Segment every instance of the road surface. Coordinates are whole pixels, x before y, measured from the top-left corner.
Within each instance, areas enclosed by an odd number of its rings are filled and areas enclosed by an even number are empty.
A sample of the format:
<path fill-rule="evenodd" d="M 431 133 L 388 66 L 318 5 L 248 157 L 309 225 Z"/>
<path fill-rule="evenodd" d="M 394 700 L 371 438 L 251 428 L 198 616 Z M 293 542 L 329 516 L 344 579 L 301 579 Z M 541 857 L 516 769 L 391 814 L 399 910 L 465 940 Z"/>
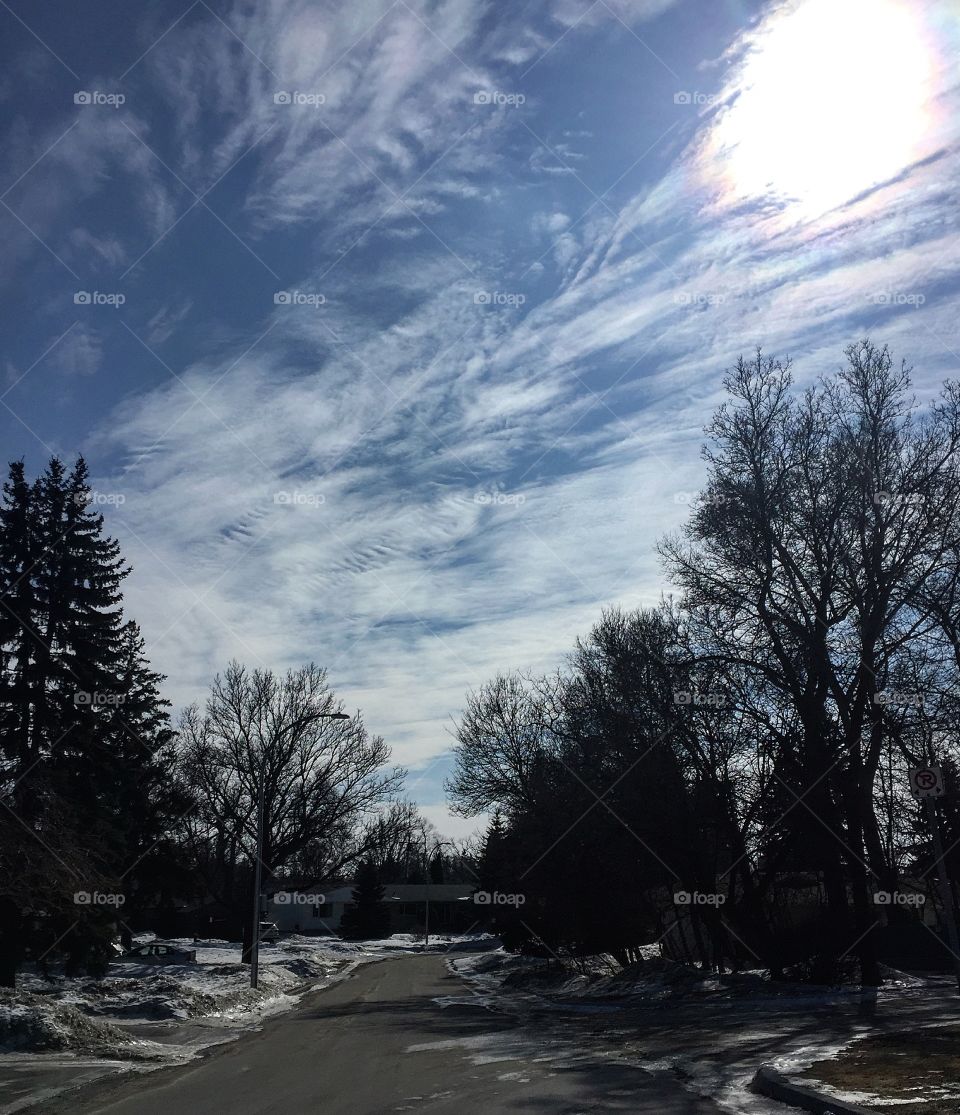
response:
<path fill-rule="evenodd" d="M 213 1050 L 199 1062 L 135 1077 L 125 1076 L 44 1104 L 44 1111 L 114 1115 L 289 1115 L 293 1112 L 321 1112 L 325 1115 L 384 1115 L 391 1112 L 455 1113 L 459 1115 L 529 1112 L 562 1115 L 591 1112 L 657 1113 L 661 1115 L 719 1115 L 719 1107 L 687 1092 L 670 1072 L 651 1072 L 552 1038 L 507 1016 L 487 1009 L 459 978 L 448 971 L 444 955 L 430 954 L 394 958 L 362 966 L 347 980 L 307 997 L 296 1010 L 267 1022 L 259 1032 Z"/>

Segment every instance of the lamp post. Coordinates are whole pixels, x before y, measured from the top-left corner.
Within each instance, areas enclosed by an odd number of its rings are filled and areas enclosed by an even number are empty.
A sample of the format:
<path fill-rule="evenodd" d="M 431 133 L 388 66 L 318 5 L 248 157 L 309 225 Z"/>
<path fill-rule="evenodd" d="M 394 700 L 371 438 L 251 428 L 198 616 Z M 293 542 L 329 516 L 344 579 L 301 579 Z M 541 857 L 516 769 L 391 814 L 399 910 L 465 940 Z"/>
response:
<path fill-rule="evenodd" d="M 262 859 L 264 835 L 264 817 L 265 809 L 263 759 L 260 768 L 257 789 L 257 816 L 256 847 L 254 867 L 254 889 L 252 939 L 250 958 L 251 967 L 250 980 L 251 988 L 256 989 L 258 985 L 261 891 L 262 871 Z M 338 712 L 333 713 L 316 713 L 314 719 L 350 720 L 349 714 Z"/>
<path fill-rule="evenodd" d="M 427 880 L 425 894 L 425 934 L 424 951 L 427 951 L 429 944 L 429 914 L 430 888 L 432 884 L 430 877 L 430 859 L 427 847 L 427 834 L 424 832 L 424 845 L 425 851 L 426 873 Z M 451 841 L 438 841 L 434 846 L 434 852 L 445 846 L 455 847 Z"/>

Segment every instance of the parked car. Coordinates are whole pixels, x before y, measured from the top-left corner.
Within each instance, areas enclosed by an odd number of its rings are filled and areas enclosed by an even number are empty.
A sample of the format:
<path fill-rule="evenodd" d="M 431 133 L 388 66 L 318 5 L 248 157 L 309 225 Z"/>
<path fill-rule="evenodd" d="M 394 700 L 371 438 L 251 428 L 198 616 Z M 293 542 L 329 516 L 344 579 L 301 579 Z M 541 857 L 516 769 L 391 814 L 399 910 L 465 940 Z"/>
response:
<path fill-rule="evenodd" d="M 139 963 L 162 964 L 179 964 L 195 962 L 196 958 L 196 950 L 186 949 L 173 943 L 153 941 L 128 949 L 123 955 L 123 959 Z"/>
<path fill-rule="evenodd" d="M 261 921 L 259 924 L 259 940 L 261 944 L 266 943 L 275 943 L 279 940 L 281 935 L 279 928 L 275 923 L 267 921 Z"/>

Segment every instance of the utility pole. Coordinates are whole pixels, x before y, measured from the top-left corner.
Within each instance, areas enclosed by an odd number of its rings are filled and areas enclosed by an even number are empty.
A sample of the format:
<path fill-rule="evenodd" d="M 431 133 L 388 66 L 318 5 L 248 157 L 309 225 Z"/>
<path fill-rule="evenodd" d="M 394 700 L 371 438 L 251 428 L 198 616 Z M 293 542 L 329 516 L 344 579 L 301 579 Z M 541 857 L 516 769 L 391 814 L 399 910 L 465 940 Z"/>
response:
<path fill-rule="evenodd" d="M 251 964 L 250 985 L 255 990 L 258 986 L 259 946 L 263 840 L 264 836 L 264 780 L 262 771 L 258 780 L 257 807 L 257 827 L 256 854 L 254 868 L 254 902 L 250 960 Z"/>
<path fill-rule="evenodd" d="M 933 841 L 942 906 L 945 918 L 950 950 L 953 956 L 958 985 L 958 993 L 960 993 L 960 940 L 957 928 L 953 895 L 946 870 L 939 818 L 932 797 L 926 797 L 924 801 L 928 821 Z"/>
<path fill-rule="evenodd" d="M 933 761 L 931 749 L 931 760 L 926 767 L 909 768 L 910 791 L 923 801 L 933 844 L 940 894 L 949 947 L 954 963 L 954 968 L 960 994 L 960 936 L 957 929 L 955 904 L 952 888 L 947 873 L 939 818 L 933 799 L 943 796 L 945 789 L 942 768 Z"/>
<path fill-rule="evenodd" d="M 425 864 L 426 868 L 425 929 L 425 938 L 424 951 L 427 951 L 429 944 L 429 915 L 430 889 L 432 885 L 432 880 L 430 875 L 431 865 L 427 842 L 427 835 L 425 831 L 424 836 Z M 438 841 L 434 846 L 434 854 L 437 854 L 440 848 L 448 846 L 456 850 L 454 845 L 449 841 Z"/>
<path fill-rule="evenodd" d="M 430 860 L 428 846 L 428 834 L 424 828 L 424 854 L 425 876 L 425 931 L 424 952 L 428 951 L 429 943 L 429 907 L 431 882 L 430 869 Z"/>

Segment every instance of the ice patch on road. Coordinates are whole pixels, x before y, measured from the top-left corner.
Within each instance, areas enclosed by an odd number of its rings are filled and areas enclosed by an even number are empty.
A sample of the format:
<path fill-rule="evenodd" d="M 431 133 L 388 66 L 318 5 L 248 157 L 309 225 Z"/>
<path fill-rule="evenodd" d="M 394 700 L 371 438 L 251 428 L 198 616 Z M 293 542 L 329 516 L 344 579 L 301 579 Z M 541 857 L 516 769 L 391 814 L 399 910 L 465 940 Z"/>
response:
<path fill-rule="evenodd" d="M 524 1060 L 536 1064 L 550 1063 L 562 1068 L 597 1060 L 596 1055 L 572 1049 L 569 1044 L 515 1031 L 503 1031 L 461 1036 L 457 1038 L 415 1044 L 406 1048 L 406 1053 L 433 1052 L 459 1049 L 464 1052 L 473 1065 L 479 1066 L 506 1061 Z"/>

